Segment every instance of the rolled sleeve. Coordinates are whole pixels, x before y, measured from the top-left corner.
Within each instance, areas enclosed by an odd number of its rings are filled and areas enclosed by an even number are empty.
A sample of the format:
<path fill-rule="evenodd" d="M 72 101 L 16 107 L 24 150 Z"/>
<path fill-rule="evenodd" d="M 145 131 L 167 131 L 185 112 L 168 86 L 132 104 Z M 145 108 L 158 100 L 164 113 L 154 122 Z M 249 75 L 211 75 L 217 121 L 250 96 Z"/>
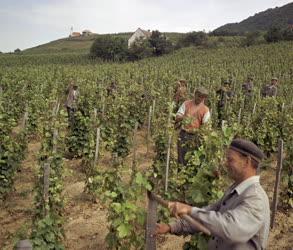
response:
<path fill-rule="evenodd" d="M 206 112 L 203 118 L 202 123 L 207 123 L 210 119 L 211 115 L 209 110 L 208 112 Z"/>
<path fill-rule="evenodd" d="M 183 219 L 179 219 L 174 222 L 170 223 L 169 224 L 171 230 L 170 231 L 171 234 L 180 235 L 186 235 L 193 234 L 197 232 L 188 222 Z"/>
<path fill-rule="evenodd" d="M 176 114 L 176 116 L 183 116 L 185 113 L 185 108 L 186 110 L 185 105 L 185 103 L 183 103 L 180 107 Z"/>
<path fill-rule="evenodd" d="M 200 220 L 212 233 L 212 234 L 221 238 L 229 242 L 237 243 L 246 242 L 254 235 L 258 232 L 262 224 L 263 218 L 263 206 L 260 199 L 252 199 L 248 201 L 244 201 L 236 208 L 222 213 L 214 211 L 208 211 L 204 209 L 200 209 L 195 207 L 192 210 L 191 216 L 196 219 Z"/>

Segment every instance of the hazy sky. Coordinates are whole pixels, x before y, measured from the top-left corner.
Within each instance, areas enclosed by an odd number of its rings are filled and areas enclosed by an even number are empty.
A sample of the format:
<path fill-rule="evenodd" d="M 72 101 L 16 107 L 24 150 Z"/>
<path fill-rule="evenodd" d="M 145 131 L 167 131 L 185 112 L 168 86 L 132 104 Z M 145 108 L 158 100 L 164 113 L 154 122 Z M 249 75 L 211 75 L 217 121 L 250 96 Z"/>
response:
<path fill-rule="evenodd" d="M 288 3 L 292 1 L 280 0 L 165 0 L 52 0 L 0 0 L 0 51 L 5 52 L 12 51 L 17 48 L 23 49 L 31 47 L 68 36 L 72 25 L 75 31 L 81 31 L 84 29 L 89 29 L 93 32 L 98 33 L 107 33 L 135 31 L 139 27 L 152 30 L 183 32 L 203 30 L 209 31 L 229 22 L 238 22 L 258 12 Z"/>

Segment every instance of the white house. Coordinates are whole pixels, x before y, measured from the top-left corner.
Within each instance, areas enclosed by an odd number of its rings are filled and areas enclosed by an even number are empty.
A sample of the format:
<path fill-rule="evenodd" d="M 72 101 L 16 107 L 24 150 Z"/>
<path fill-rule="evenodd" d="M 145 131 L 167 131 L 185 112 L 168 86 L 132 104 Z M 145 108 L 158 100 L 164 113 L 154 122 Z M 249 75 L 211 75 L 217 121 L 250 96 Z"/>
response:
<path fill-rule="evenodd" d="M 135 41 L 136 40 L 141 38 L 146 39 L 150 37 L 152 32 L 148 31 L 138 28 L 132 35 L 129 39 L 128 42 L 128 47 L 132 47 L 131 46 Z"/>
<path fill-rule="evenodd" d="M 86 30 L 82 31 L 82 36 L 89 36 L 93 34 L 90 30 Z"/>

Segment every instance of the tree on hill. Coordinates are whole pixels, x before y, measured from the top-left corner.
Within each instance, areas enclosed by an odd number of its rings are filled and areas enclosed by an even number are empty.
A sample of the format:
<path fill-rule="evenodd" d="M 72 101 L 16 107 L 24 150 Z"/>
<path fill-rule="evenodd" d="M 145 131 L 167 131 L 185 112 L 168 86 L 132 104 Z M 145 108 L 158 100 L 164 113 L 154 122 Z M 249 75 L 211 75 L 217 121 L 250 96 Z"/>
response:
<path fill-rule="evenodd" d="M 254 32 L 248 32 L 245 37 L 242 43 L 242 45 L 248 47 L 256 44 L 260 41 L 261 37 L 261 36 L 260 32 L 256 31 Z"/>
<path fill-rule="evenodd" d="M 292 41 L 293 39 L 293 29 L 288 27 L 288 28 L 283 31 L 283 39 L 288 41 Z"/>
<path fill-rule="evenodd" d="M 132 61 L 137 60 L 138 60 L 149 57 L 153 55 L 153 49 L 148 39 L 140 38 L 135 41 L 128 50 L 128 59 Z"/>
<path fill-rule="evenodd" d="M 18 48 L 14 50 L 14 53 L 20 53 L 22 51 Z"/>
<path fill-rule="evenodd" d="M 197 46 L 204 45 L 206 44 L 208 39 L 208 35 L 204 32 L 203 31 L 197 32 L 193 31 L 195 32 L 192 32 L 188 33 L 179 40 L 177 46 L 177 47 L 181 48 L 179 47 Z"/>
<path fill-rule="evenodd" d="M 158 56 L 169 53 L 173 48 L 171 41 L 168 40 L 165 35 L 160 32 L 157 29 L 156 31 L 152 31 L 152 33 L 149 39 L 149 42 L 153 49 L 153 54 L 157 56 Z"/>
<path fill-rule="evenodd" d="M 127 40 L 126 40 L 122 38 L 109 35 L 104 35 L 106 36 L 98 36 L 92 45 L 90 51 L 90 56 L 93 58 L 100 58 L 104 60 L 119 61 L 123 60 L 126 58 L 127 54 Z"/>
<path fill-rule="evenodd" d="M 273 42 L 277 42 L 283 39 L 283 36 L 282 31 L 279 27 L 275 26 L 271 26 L 267 32 L 264 37 L 266 41 L 270 43 Z"/>

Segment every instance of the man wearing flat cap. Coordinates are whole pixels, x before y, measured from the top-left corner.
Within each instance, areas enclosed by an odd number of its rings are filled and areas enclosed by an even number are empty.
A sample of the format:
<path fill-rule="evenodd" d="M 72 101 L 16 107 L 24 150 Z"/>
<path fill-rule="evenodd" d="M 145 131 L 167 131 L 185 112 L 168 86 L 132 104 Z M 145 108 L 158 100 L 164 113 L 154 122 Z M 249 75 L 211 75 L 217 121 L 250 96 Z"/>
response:
<path fill-rule="evenodd" d="M 271 83 L 264 86 L 262 90 L 262 97 L 275 97 L 277 94 L 277 89 L 278 79 L 276 77 L 272 77 L 271 82 Z"/>
<path fill-rule="evenodd" d="M 184 166 L 187 164 L 186 156 L 187 152 L 192 150 L 196 150 L 196 148 L 200 146 L 199 143 L 198 129 L 204 124 L 208 122 L 210 118 L 210 114 L 209 109 L 204 103 L 208 95 L 208 91 L 202 87 L 200 87 L 195 90 L 193 99 L 185 101 L 180 107 L 176 115 L 175 122 L 180 124 L 181 128 L 179 133 L 178 146 L 178 163 Z"/>
<path fill-rule="evenodd" d="M 242 139 L 234 139 L 227 151 L 226 160 L 226 166 L 230 177 L 234 182 L 228 189 L 219 201 L 204 208 L 193 207 L 189 205 L 178 202 L 169 202 L 169 210 L 177 217 L 187 214 L 200 222 L 211 231 L 212 237 L 209 241 L 208 246 L 208 250 L 249 250 L 253 249 L 258 250 L 266 249 L 268 239 L 270 220 L 270 211 L 268 198 L 259 181 L 259 177 L 257 174 L 260 162 L 264 158 L 264 154 L 256 145 L 249 141 Z M 182 219 L 178 219 L 174 223 L 166 224 L 157 224 L 157 234 L 161 234 L 170 233 L 178 235 L 184 235 L 197 233 L 189 223 Z"/>

